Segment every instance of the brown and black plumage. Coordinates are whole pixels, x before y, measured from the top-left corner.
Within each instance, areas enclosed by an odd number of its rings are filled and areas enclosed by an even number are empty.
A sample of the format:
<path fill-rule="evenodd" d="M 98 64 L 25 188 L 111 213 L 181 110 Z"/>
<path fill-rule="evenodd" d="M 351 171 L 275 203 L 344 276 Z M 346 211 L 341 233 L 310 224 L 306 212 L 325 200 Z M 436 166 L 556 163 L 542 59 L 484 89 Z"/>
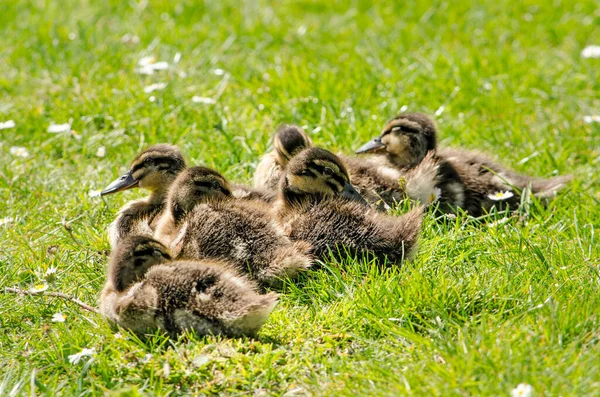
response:
<path fill-rule="evenodd" d="M 173 261 L 167 248 L 159 242 L 146 236 L 131 236 L 121 240 L 111 255 L 107 282 L 101 297 L 101 313 L 111 322 L 141 335 L 161 330 L 174 336 L 185 331 L 195 331 L 198 335 L 219 334 L 231 336 L 254 335 L 260 328 L 277 302 L 277 296 L 273 294 L 259 295 L 254 283 L 239 275 L 225 263 L 206 261 Z"/>
<path fill-rule="evenodd" d="M 308 147 L 312 147 L 312 141 L 306 132 L 299 126 L 284 124 L 279 127 L 273 137 L 273 150 L 263 156 L 254 173 L 254 187 L 265 189 L 275 192 L 277 191 L 279 182 L 285 167 L 291 158 L 297 153 Z"/>
<path fill-rule="evenodd" d="M 205 258 L 223 260 L 232 263 L 237 270 L 248 275 L 262 285 L 277 285 L 282 277 L 292 276 L 309 267 L 311 259 L 306 253 L 309 247 L 306 243 L 290 241 L 271 214 L 271 209 L 263 202 L 255 200 L 243 200 L 232 198 L 231 187 L 225 178 L 214 170 L 203 167 L 192 167 L 181 173 L 171 187 L 165 213 L 160 221 L 156 231 L 156 237 L 174 250 L 179 258 L 201 259 Z"/>
<path fill-rule="evenodd" d="M 500 209 L 517 207 L 520 202 L 520 194 L 523 189 L 530 187 L 533 194 L 539 198 L 550 198 L 573 178 L 569 175 L 545 179 L 520 174 L 490 159 L 488 155 L 479 152 L 462 149 L 437 148 L 437 131 L 432 120 L 425 115 L 418 113 L 405 113 L 398 116 L 386 124 L 381 135 L 359 148 L 356 153 L 372 153 L 404 172 L 420 167 L 423 162 L 430 162 L 426 178 L 422 178 L 421 186 L 425 191 L 439 190 L 440 209 L 446 212 L 452 212 L 459 208 L 466 210 L 471 216 L 479 216 L 487 212 L 494 206 Z M 511 192 L 505 200 L 496 200 L 492 198 L 497 192 Z"/>
<path fill-rule="evenodd" d="M 328 151 L 318 148 L 310 148 L 296 155 L 289 163 L 280 183 L 280 191 L 277 206 L 277 217 L 292 240 L 307 241 L 313 246 L 313 254 L 320 259 L 325 259 L 330 252 L 349 252 L 354 255 L 368 254 L 376 257 L 381 262 L 398 264 L 415 253 L 422 220 L 422 208 L 418 208 L 399 217 L 390 216 L 372 211 L 361 199 L 350 183 L 350 178 L 345 166 L 339 158 Z"/>
<path fill-rule="evenodd" d="M 399 181 L 404 175 L 393 167 L 374 159 L 354 158 L 340 155 L 348 170 L 353 185 L 368 202 L 379 209 L 386 209 L 407 198 L 406 193 Z M 259 164 L 254 175 L 254 186 L 270 189 L 276 192 L 280 180 L 287 164 L 294 155 L 305 149 L 313 146 L 311 139 L 301 127 L 292 125 L 282 125 L 273 136 L 273 151 L 264 155 Z"/>
<path fill-rule="evenodd" d="M 152 235 L 158 219 L 164 208 L 168 188 L 179 172 L 185 168 L 185 162 L 181 153 L 177 147 L 165 144 L 158 144 L 149 147 L 134 159 L 128 171 L 102 191 L 100 195 L 106 195 L 137 187 L 145 189 L 150 191 L 150 195 L 142 199 L 131 201 L 121 208 L 115 220 L 109 228 L 109 239 L 113 249 L 123 237 L 130 235 Z"/>

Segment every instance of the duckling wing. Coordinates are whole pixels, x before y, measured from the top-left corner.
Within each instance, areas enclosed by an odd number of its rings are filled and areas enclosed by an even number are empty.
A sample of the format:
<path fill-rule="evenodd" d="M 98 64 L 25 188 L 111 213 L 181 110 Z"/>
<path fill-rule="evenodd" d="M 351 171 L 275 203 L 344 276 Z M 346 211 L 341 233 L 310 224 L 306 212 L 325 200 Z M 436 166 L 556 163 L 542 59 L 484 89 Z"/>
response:
<path fill-rule="evenodd" d="M 276 295 L 272 294 L 261 296 L 257 294 L 255 285 L 223 264 L 213 264 L 206 262 L 180 261 L 167 266 L 157 267 L 149 272 L 145 282 L 152 284 L 157 290 L 161 310 L 165 320 L 163 325 L 166 331 L 176 334 L 185 330 L 193 330 L 200 335 L 215 334 L 222 334 L 235 336 L 253 334 L 261 327 L 277 301 Z"/>
<path fill-rule="evenodd" d="M 360 204 L 339 200 L 332 199 L 321 202 L 294 216 L 290 236 L 293 240 L 304 240 L 313 245 L 313 254 L 321 260 L 327 259 L 331 251 L 335 257 L 343 258 L 345 253 L 352 255 L 370 254 L 378 258 L 381 262 L 388 261 L 394 263 L 400 263 L 409 249 L 416 245 L 416 237 L 420 228 L 420 221 L 409 226 L 418 231 L 416 234 L 405 230 L 409 225 L 408 219 L 388 216 L 381 214 L 375 216 L 372 212 L 366 211 Z M 421 209 L 416 219 L 422 218 Z"/>

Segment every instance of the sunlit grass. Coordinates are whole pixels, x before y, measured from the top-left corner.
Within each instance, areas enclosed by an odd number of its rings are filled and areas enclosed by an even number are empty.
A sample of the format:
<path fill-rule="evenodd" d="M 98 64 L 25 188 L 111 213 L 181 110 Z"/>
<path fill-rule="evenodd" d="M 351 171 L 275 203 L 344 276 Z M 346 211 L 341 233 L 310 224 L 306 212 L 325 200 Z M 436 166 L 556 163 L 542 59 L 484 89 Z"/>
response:
<path fill-rule="evenodd" d="M 534 395 L 595 395 L 600 388 L 599 346 L 600 266 L 597 229 L 600 225 L 600 124 L 588 116 L 600 115 L 600 59 L 581 57 L 584 47 L 600 43 L 600 19 L 596 2 L 421 2 L 401 4 L 360 1 L 210 2 L 86 2 L 4 1 L 0 15 L 0 185 L 0 286 L 27 289 L 47 287 L 95 304 L 104 281 L 109 245 L 105 231 L 120 206 L 143 193 L 128 192 L 103 199 L 90 196 L 121 173 L 140 149 L 155 142 L 179 144 L 189 163 L 213 166 L 235 181 L 248 181 L 276 126 L 282 122 L 302 124 L 317 144 L 347 154 L 378 132 L 385 121 L 401 109 L 435 114 L 443 144 L 483 149 L 520 171 L 542 176 L 574 173 L 574 183 L 545 208 L 535 201 L 507 220 L 496 214 L 486 225 L 463 216 L 437 219 L 428 214 L 418 255 L 402 269 L 383 269 L 367 261 L 331 262 L 283 289 L 280 303 L 256 339 L 198 338 L 190 335 L 175 341 L 159 334 L 141 342 L 125 330 L 112 330 L 101 317 L 56 298 L 0 294 L 0 394 L 103 394 L 110 390 L 138 394 L 371 395 L 507 395 L 521 382 L 533 385 Z M 150 74 L 138 73 L 144 56 L 163 64 Z M 94 348 L 75 365 L 68 358 Z M 52 133 L 49 126 L 70 124 L 70 128 Z"/>

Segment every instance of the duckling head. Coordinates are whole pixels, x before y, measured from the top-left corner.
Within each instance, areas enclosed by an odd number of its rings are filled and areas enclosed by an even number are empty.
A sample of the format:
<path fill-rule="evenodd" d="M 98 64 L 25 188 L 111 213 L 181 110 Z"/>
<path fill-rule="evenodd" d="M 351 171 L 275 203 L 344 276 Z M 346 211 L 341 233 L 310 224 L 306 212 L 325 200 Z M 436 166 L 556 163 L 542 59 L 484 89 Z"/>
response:
<path fill-rule="evenodd" d="M 197 203 L 226 199 L 232 197 L 232 191 L 228 182 L 221 174 L 214 170 L 206 167 L 198 166 L 189 168 L 180 173 L 171 186 L 169 193 L 169 204 L 176 220 L 180 219 L 186 213 L 192 210 Z"/>
<path fill-rule="evenodd" d="M 111 254 L 109 265 L 109 278 L 112 282 L 116 290 L 120 292 L 125 290 L 134 283 L 140 281 L 151 267 L 172 260 L 171 255 L 168 249 L 162 244 L 153 238 L 145 236 L 131 236 L 122 241 Z"/>
<path fill-rule="evenodd" d="M 306 132 L 298 126 L 284 124 L 279 127 L 274 137 L 273 145 L 277 163 L 284 167 L 294 155 L 307 148 L 312 147 L 312 141 Z"/>
<path fill-rule="evenodd" d="M 149 147 L 135 158 L 131 164 L 130 169 L 123 175 L 114 181 L 101 192 L 102 196 L 137 187 L 143 188 L 153 192 L 164 191 L 181 171 L 185 168 L 185 162 L 180 151 L 176 146 L 165 144 L 158 144 Z"/>
<path fill-rule="evenodd" d="M 341 160 L 329 151 L 319 148 L 308 148 L 293 157 L 286 168 L 286 172 L 281 182 L 281 192 L 285 200 L 291 203 L 299 203 L 308 200 L 319 200 L 326 197 L 341 197 L 367 204 L 363 197 L 357 192 L 350 182 L 349 174 Z"/>
<path fill-rule="evenodd" d="M 405 167 L 417 165 L 424 158 L 428 151 L 436 149 L 436 130 L 432 120 L 426 115 L 419 113 L 405 113 L 397 116 L 386 124 L 381 135 L 362 146 L 356 150 L 356 154 L 369 153 L 385 153 L 390 161 L 394 164 L 400 167 Z"/>

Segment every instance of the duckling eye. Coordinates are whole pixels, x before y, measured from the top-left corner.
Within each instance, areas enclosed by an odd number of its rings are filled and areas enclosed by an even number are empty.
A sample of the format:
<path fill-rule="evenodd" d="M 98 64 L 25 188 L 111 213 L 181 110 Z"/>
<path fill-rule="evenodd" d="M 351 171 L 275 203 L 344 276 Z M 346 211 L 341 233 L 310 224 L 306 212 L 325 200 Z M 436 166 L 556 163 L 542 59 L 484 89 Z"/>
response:
<path fill-rule="evenodd" d="M 134 265 L 136 268 L 142 266 L 145 262 L 146 261 L 142 258 L 138 258 L 134 260 Z"/>
<path fill-rule="evenodd" d="M 212 181 L 210 185 L 213 190 L 217 190 L 220 189 L 220 185 L 219 182 L 215 181 Z"/>
<path fill-rule="evenodd" d="M 329 167 L 325 167 L 325 169 L 323 171 L 324 174 L 328 176 L 332 176 L 334 173 L 333 169 L 332 169 Z"/>
<path fill-rule="evenodd" d="M 152 252 L 152 255 L 155 257 L 162 257 L 163 255 L 163 254 L 160 250 L 156 249 L 155 248 Z"/>
<path fill-rule="evenodd" d="M 151 158 L 147 158 L 144 160 L 144 164 L 147 165 L 154 165 L 154 159 Z"/>

